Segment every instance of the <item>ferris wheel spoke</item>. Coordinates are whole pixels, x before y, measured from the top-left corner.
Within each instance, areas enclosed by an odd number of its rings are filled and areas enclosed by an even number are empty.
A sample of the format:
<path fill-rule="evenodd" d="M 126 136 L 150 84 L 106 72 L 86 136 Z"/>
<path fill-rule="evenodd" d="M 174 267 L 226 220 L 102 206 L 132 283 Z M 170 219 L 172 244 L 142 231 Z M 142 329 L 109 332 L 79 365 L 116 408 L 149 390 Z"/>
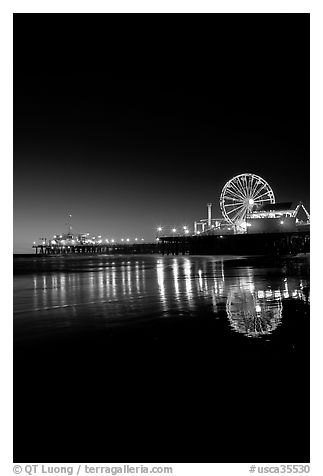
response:
<path fill-rule="evenodd" d="M 243 200 L 241 199 L 245 198 L 239 195 L 235 192 L 234 192 L 231 190 L 227 190 L 227 192 L 234 196 L 235 197 L 236 197 L 235 199 Z M 226 197 L 229 198 L 231 197 Z"/>
<path fill-rule="evenodd" d="M 261 192 L 264 188 L 263 184 L 262 183 L 258 183 L 254 191 L 254 195 L 253 193 L 254 198 L 258 196 L 257 195 L 261 193 Z"/>
<path fill-rule="evenodd" d="M 268 191 L 265 185 L 263 183 L 262 185 L 257 191 L 257 193 L 254 198 L 258 198 L 259 194 L 263 191 L 261 190 L 265 189 L 267 193 Z"/>
<path fill-rule="evenodd" d="M 248 184 L 247 189 L 248 195 L 250 195 L 251 194 L 252 184 L 253 177 L 252 176 L 248 176 L 247 181 Z"/>
<path fill-rule="evenodd" d="M 239 184 L 241 188 L 239 188 L 236 184 L 232 182 L 231 184 L 234 189 L 235 189 L 237 194 L 242 198 L 245 198 L 245 196 L 243 192 L 243 188 L 241 186 L 239 181 Z"/>
<path fill-rule="evenodd" d="M 238 212 L 231 217 L 230 218 L 232 222 L 235 222 L 236 220 L 236 218 L 239 212 Z"/>
<path fill-rule="evenodd" d="M 262 180 L 258 179 L 257 182 L 257 188 L 256 190 L 257 192 L 266 185 L 264 183 Z"/>
<path fill-rule="evenodd" d="M 231 218 L 232 222 L 236 222 L 238 214 L 235 215 Z"/>
<path fill-rule="evenodd" d="M 264 202 L 269 201 L 271 202 L 272 200 L 268 198 L 269 199 L 263 199 L 257 200 L 259 199 L 255 200 L 254 199 L 254 203 L 260 203 Z"/>
<path fill-rule="evenodd" d="M 246 189 L 246 185 L 242 183 L 241 184 L 240 177 L 237 177 L 237 180 L 240 185 L 244 198 L 245 197 L 247 196 Z M 245 177 L 244 176 L 244 181 L 246 181 Z"/>
<path fill-rule="evenodd" d="M 247 208 L 245 205 L 241 210 L 237 212 L 235 216 L 234 215 L 233 219 L 236 220 L 239 218 L 239 219 L 243 219 L 245 215 L 245 213 L 247 209 Z"/>
<path fill-rule="evenodd" d="M 244 186 L 244 191 L 246 194 L 247 196 L 248 194 L 248 178 L 244 176 L 245 177 L 241 177 L 240 179 Z"/>
<path fill-rule="evenodd" d="M 229 196 L 224 199 L 229 202 L 227 203 L 233 205 L 238 203 L 242 203 L 242 199 Z"/>
<path fill-rule="evenodd" d="M 268 191 L 265 192 L 259 196 L 256 197 L 256 200 L 259 200 L 261 197 L 268 196 Z"/>
<path fill-rule="evenodd" d="M 231 194 L 236 196 L 240 198 L 240 195 L 234 190 L 230 188 L 227 188 L 226 190 L 226 194 Z"/>
<path fill-rule="evenodd" d="M 230 207 L 240 205 L 244 205 L 244 202 L 240 201 L 242 202 L 235 201 L 237 202 L 231 203 L 227 203 L 226 202 L 225 207 Z"/>
<path fill-rule="evenodd" d="M 246 193 L 246 177 L 244 176 L 237 178 L 237 182 L 238 182 L 244 194 Z"/>
<path fill-rule="evenodd" d="M 235 208 L 230 210 L 227 210 L 228 215 L 229 214 L 235 212 L 237 210 L 239 210 L 245 206 L 242 204 L 241 204 L 239 205 Z"/>
<path fill-rule="evenodd" d="M 256 190 L 260 182 L 257 180 L 255 180 L 255 183 L 251 191 L 251 196 L 254 196 L 256 192 Z"/>
<path fill-rule="evenodd" d="M 239 181 L 239 177 L 237 177 L 236 182 L 233 183 L 234 186 L 239 190 L 240 194 L 244 197 L 245 191 L 244 192 L 244 187 L 240 180 Z"/>
<path fill-rule="evenodd" d="M 257 182 L 252 193 L 253 198 L 255 198 L 256 195 L 257 197 L 257 195 L 261 190 L 263 186 L 263 184 L 261 182 L 257 181 Z"/>
<path fill-rule="evenodd" d="M 248 211 L 248 206 L 245 206 L 240 218 L 244 218 L 246 215 Z"/>
<path fill-rule="evenodd" d="M 237 221 L 243 217 L 245 210 L 245 208 L 243 208 L 243 209 L 237 212 L 232 219 L 233 221 Z"/>
<path fill-rule="evenodd" d="M 233 189 L 237 192 L 235 193 L 241 194 L 241 190 L 238 187 L 236 183 L 232 181 L 229 185 L 229 188 L 230 190 Z"/>
<path fill-rule="evenodd" d="M 225 198 L 228 199 L 229 199 L 233 201 L 240 202 L 242 203 L 244 201 L 244 197 L 240 196 L 236 194 L 231 194 L 233 195 L 229 195 Z"/>
<path fill-rule="evenodd" d="M 228 215 L 235 212 L 237 210 L 239 210 L 244 207 L 244 205 L 240 205 L 234 209 L 227 211 L 226 211 Z"/>
<path fill-rule="evenodd" d="M 228 213 L 234 210 L 238 210 L 237 209 L 242 207 L 245 205 L 242 203 L 229 203 L 225 205 L 225 208 L 229 207 L 232 207 L 230 209 L 228 208 Z M 235 207 L 236 208 L 232 208 L 234 205 Z"/>
<path fill-rule="evenodd" d="M 249 182 L 248 193 L 251 197 L 251 194 L 253 186 L 253 176 L 251 176 L 253 175 L 249 176 Z"/>

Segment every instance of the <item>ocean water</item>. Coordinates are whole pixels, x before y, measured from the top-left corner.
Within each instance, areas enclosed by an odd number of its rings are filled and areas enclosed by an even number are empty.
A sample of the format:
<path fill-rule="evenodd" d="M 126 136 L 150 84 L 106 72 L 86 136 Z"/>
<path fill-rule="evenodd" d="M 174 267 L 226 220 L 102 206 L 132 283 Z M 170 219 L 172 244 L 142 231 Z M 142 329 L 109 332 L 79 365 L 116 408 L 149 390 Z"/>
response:
<path fill-rule="evenodd" d="M 307 257 L 279 259 L 208 256 L 165 256 L 153 255 L 123 256 L 18 256 L 14 257 L 14 311 L 15 461 L 106 461 L 279 462 L 304 462 L 309 460 L 309 315 L 310 299 L 309 262 Z M 29 425 L 36 429 L 37 438 L 27 443 L 23 429 Z M 103 425 L 108 429 L 104 440 L 98 436 L 98 428 Z M 69 428 L 67 434 L 61 431 L 57 437 L 58 428 Z"/>
<path fill-rule="evenodd" d="M 14 305 L 15 339 L 21 339 L 56 332 L 69 333 L 82 328 L 107 327 L 114 325 L 126 325 L 128 321 L 174 318 L 178 320 L 208 315 L 225 321 L 227 334 L 240 333 L 246 337 L 270 340 L 278 328 L 284 324 L 283 317 L 284 301 L 299 300 L 309 304 L 309 285 L 308 264 L 306 260 L 291 260 L 279 263 L 262 263 L 252 260 L 229 257 L 191 257 L 187 256 L 163 257 L 156 255 L 140 256 L 50 257 L 16 257 L 14 264 Z"/>

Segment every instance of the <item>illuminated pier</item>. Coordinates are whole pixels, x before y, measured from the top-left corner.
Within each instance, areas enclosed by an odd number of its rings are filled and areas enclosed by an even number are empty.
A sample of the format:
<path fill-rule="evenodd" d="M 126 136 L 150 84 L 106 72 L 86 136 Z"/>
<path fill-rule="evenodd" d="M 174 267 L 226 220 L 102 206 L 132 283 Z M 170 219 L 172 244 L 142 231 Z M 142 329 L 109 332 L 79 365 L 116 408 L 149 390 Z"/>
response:
<path fill-rule="evenodd" d="M 156 229 L 156 242 L 145 243 L 143 238 L 121 238 L 118 242 L 113 239 L 104 238 L 100 235 L 94 237 L 88 233 L 72 233 L 71 219 L 72 215 L 68 215 L 68 233 L 61 235 L 57 234 L 51 239 L 39 238 L 40 242 L 32 244 L 37 254 L 46 255 L 65 254 L 143 254 L 158 253 L 169 255 L 189 254 L 194 255 L 219 255 L 223 254 L 240 255 L 282 255 L 304 253 L 310 253 L 310 215 L 301 201 L 293 206 L 292 202 L 276 202 L 274 192 L 268 183 L 258 175 L 251 173 L 245 173 L 233 177 L 225 184 L 222 190 L 219 204 L 223 216 L 216 218 L 212 217 L 212 203 L 207 203 L 207 217 L 194 222 L 193 234 L 187 225 L 170 228 L 166 235 L 163 226 L 159 225 Z"/>
<path fill-rule="evenodd" d="M 34 244 L 33 247 L 38 255 L 65 255 L 104 254 L 142 254 L 161 253 L 161 245 L 158 243 L 145 243 L 123 244 L 118 243 L 113 245 L 91 244 L 78 244 L 64 245 L 48 244 Z"/>

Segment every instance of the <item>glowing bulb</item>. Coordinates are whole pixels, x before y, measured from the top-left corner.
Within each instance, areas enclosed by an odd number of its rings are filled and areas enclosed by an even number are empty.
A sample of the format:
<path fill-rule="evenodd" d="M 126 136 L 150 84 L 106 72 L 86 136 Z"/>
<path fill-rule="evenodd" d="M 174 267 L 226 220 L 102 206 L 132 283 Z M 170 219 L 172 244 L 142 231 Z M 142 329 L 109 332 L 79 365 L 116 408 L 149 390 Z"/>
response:
<path fill-rule="evenodd" d="M 254 201 L 251 197 L 249 200 L 249 205 L 253 205 L 254 203 Z"/>

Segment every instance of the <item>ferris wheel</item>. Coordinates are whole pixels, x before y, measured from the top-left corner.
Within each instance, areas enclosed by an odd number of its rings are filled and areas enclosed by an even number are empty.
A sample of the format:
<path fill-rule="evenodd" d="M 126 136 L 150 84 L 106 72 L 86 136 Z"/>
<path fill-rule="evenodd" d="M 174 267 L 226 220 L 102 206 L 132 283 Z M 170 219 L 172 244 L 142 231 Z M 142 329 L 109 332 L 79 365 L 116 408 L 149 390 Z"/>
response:
<path fill-rule="evenodd" d="M 267 203 L 275 203 L 275 197 L 273 191 L 267 182 L 259 176 L 251 173 L 244 173 L 231 178 L 223 187 L 220 198 L 220 206 L 223 216 L 228 222 L 239 226 L 245 223 L 246 217 L 254 208 L 258 208 Z"/>

